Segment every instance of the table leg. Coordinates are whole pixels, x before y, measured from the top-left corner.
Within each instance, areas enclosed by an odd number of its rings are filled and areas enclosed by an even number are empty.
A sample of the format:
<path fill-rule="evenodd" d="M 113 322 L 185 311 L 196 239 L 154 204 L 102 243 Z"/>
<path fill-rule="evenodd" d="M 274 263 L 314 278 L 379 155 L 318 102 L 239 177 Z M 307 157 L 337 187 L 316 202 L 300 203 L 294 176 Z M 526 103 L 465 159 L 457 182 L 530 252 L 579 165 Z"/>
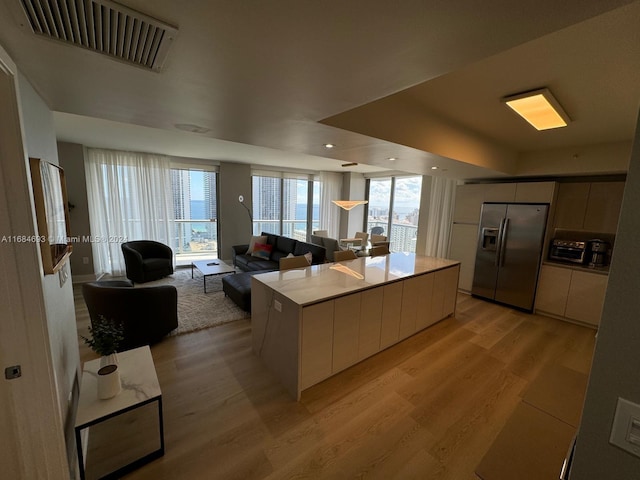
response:
<path fill-rule="evenodd" d="M 207 275 L 203 275 L 203 281 L 204 291 L 205 295 L 207 293 L 206 290 L 206 279 Z"/>
<path fill-rule="evenodd" d="M 193 273 L 194 269 L 194 265 L 195 264 L 191 263 L 191 276 L 192 280 L 194 278 Z"/>

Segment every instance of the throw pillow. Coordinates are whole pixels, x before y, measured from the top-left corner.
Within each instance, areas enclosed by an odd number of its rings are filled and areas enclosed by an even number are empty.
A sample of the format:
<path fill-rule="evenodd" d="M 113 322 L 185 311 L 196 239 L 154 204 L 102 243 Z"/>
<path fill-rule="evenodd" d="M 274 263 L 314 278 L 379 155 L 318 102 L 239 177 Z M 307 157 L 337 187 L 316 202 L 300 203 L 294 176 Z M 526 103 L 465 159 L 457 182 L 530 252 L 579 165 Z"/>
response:
<path fill-rule="evenodd" d="M 253 257 L 257 257 L 259 258 L 268 260 L 272 251 L 272 246 L 267 244 L 255 243 L 253 247 L 253 250 L 251 254 Z"/>
<path fill-rule="evenodd" d="M 304 254 L 304 256 L 307 260 L 310 266 L 312 263 L 313 257 L 311 252 L 308 252 Z"/>
<path fill-rule="evenodd" d="M 267 237 L 265 236 L 252 236 L 250 242 L 249 241 L 249 246 L 247 251 L 246 254 L 252 254 L 254 247 L 255 243 L 266 244 L 267 242 Z"/>

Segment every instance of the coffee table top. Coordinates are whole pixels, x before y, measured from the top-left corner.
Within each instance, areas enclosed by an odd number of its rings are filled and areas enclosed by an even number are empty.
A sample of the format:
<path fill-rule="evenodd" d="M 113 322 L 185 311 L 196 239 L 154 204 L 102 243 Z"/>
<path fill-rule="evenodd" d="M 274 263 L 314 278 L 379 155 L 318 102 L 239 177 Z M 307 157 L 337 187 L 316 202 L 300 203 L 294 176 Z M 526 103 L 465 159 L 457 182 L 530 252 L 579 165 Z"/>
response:
<path fill-rule="evenodd" d="M 201 260 L 192 262 L 194 267 L 198 269 L 202 274 L 206 276 L 211 275 L 215 275 L 227 273 L 231 273 L 235 272 L 235 268 L 218 259 L 212 260 Z"/>

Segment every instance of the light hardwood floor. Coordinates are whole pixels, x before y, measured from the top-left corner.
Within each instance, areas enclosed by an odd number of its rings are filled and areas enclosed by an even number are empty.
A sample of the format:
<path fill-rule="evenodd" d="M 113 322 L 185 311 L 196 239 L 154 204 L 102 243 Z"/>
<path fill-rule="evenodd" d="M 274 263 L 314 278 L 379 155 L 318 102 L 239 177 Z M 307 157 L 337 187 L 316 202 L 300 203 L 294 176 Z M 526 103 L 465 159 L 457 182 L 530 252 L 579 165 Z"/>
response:
<path fill-rule="evenodd" d="M 295 403 L 251 351 L 251 325 L 248 319 L 177 337 L 168 337 L 151 348 L 163 394 L 166 448 L 165 456 L 127 475 L 127 479 L 285 479 L 294 478 L 341 479 L 359 478 L 386 479 L 477 479 L 473 472 L 519 402 L 526 388 L 546 364 L 556 364 L 589 373 L 596 331 L 546 317 L 526 314 L 460 294 L 455 315 L 302 393 L 301 401 Z M 86 334 L 88 315 L 81 296 L 76 288 L 76 307 L 79 333 Z M 82 342 L 80 348 L 82 361 L 96 357 Z"/>

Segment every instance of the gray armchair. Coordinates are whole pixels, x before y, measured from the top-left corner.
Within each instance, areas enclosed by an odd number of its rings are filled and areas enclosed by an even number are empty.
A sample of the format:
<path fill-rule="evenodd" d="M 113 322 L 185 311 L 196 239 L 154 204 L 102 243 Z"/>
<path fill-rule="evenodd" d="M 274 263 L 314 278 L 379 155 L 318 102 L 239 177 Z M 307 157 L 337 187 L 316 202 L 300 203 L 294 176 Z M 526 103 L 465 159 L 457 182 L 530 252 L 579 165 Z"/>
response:
<path fill-rule="evenodd" d="M 82 293 L 91 319 L 92 325 L 101 316 L 107 320 L 122 323 L 124 339 L 120 346 L 119 351 L 127 350 L 141 346 L 156 343 L 178 326 L 177 303 L 177 291 L 175 287 L 170 285 L 162 286 L 134 288 L 131 282 L 125 281 L 102 281 L 82 284 Z"/>
<path fill-rule="evenodd" d="M 124 242 L 121 247 L 124 256 L 127 278 L 136 283 L 143 283 L 165 277 L 173 273 L 173 253 L 170 247 L 159 242 L 148 240 Z"/>

